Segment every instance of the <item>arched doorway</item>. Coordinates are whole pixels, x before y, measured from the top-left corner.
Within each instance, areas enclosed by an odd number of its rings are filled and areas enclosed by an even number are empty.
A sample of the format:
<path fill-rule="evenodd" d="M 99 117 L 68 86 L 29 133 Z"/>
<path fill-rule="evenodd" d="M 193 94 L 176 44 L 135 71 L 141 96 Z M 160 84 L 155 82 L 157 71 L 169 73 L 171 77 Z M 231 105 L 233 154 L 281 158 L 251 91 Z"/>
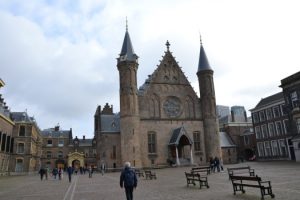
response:
<path fill-rule="evenodd" d="M 182 165 L 189 164 L 193 164 L 193 163 L 192 142 L 185 130 L 184 127 L 182 127 L 175 129 L 172 134 L 169 144 L 169 148 L 170 152 L 169 159 L 170 164 Z"/>
<path fill-rule="evenodd" d="M 73 160 L 72 162 L 72 166 L 75 170 L 75 171 L 79 169 L 81 165 L 80 166 L 80 161 L 78 160 Z"/>
<path fill-rule="evenodd" d="M 76 152 L 72 152 L 74 153 L 69 153 L 68 156 L 68 166 L 73 166 L 75 170 L 76 169 L 80 169 L 80 167 L 84 167 L 85 166 L 84 159 L 84 154 L 82 153 Z"/>

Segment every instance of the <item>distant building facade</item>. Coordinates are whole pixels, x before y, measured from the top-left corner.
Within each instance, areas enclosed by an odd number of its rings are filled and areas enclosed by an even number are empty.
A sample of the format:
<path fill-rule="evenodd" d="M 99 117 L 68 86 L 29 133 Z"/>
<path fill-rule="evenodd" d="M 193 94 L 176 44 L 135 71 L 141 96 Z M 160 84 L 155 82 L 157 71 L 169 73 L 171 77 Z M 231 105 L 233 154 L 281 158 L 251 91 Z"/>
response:
<path fill-rule="evenodd" d="M 255 158 L 256 141 L 253 129 L 252 122 L 248 120 L 246 112 L 244 106 L 232 106 L 230 110 L 230 114 L 219 118 L 219 124 L 220 130 L 221 132 L 225 132 L 231 140 L 235 146 L 235 152 L 236 158 L 231 158 L 232 162 L 236 162 L 246 160 L 250 160 Z"/>
<path fill-rule="evenodd" d="M 33 117 L 28 116 L 27 112 L 11 112 L 11 118 L 15 124 L 13 131 L 14 145 L 13 151 L 11 157 L 10 164 L 11 174 L 22 174 L 33 173 L 39 170 L 41 164 L 41 160 L 42 148 L 41 150 L 42 142 L 42 136 L 39 128 Z"/>
<path fill-rule="evenodd" d="M 284 97 L 282 92 L 278 93 L 262 99 L 260 101 L 255 108 L 251 109 L 251 112 L 254 130 L 256 136 L 258 157 L 261 160 L 293 160 L 294 158 L 293 149 L 290 149 L 289 143 L 292 133 L 288 131 L 288 123 L 289 125 L 288 115 L 285 108 L 285 104 Z"/>
<path fill-rule="evenodd" d="M 294 74 L 281 80 L 281 84 L 280 86 L 282 89 L 285 102 L 285 109 L 288 116 L 287 131 L 293 136 L 288 138 L 288 143 L 290 151 L 291 159 L 296 159 L 297 162 L 300 162 L 300 72 L 298 72 Z M 294 153 L 292 152 L 294 149 Z"/>
<path fill-rule="evenodd" d="M 10 172 L 9 163 L 13 149 L 13 146 L 14 140 L 12 136 L 13 130 L 15 124 L 10 118 L 10 112 L 1 94 L 0 95 L 0 175 L 6 175 Z M 1 78 L 0 80 L 0 89 L 5 85 L 4 80 L 3 82 Z"/>
<path fill-rule="evenodd" d="M 230 115 L 230 107 L 228 106 L 220 105 L 216 105 L 217 107 L 216 106 L 217 110 L 217 115 L 219 119 Z"/>

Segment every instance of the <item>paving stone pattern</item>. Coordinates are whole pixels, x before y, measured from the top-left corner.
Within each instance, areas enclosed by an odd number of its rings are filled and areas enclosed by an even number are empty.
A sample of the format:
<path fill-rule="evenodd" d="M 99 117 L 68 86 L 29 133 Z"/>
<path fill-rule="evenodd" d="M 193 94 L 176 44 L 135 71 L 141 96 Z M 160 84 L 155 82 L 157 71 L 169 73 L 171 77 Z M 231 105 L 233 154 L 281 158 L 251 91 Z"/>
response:
<path fill-rule="evenodd" d="M 124 190 L 119 187 L 119 172 L 107 173 L 103 176 L 99 173 L 95 173 L 92 178 L 88 178 L 88 174 L 74 176 L 71 183 L 68 182 L 66 173 L 61 181 L 57 180 L 49 176 L 47 180 L 41 181 L 38 174 L 27 176 L 20 176 L 0 177 L 0 199 L 11 200 L 106 200 L 119 200 L 126 199 Z M 199 189 L 199 186 L 195 187 L 191 186 L 187 188 L 184 172 L 190 171 L 191 167 L 182 167 L 178 168 L 156 169 L 157 180 L 147 180 L 141 176 L 138 181 L 138 186 L 134 193 L 134 200 L 197 200 L 201 199 L 210 200 L 261 200 L 260 190 L 253 188 L 246 188 L 246 193 L 234 195 L 231 183 L 228 179 L 227 170 L 223 173 L 213 173 L 208 176 L 209 189 L 205 188 Z M 234 165 L 225 165 L 225 171 L 227 167 L 250 166 L 255 169 L 255 173 L 260 176 L 265 180 L 271 180 L 273 191 L 277 200 L 300 200 L 300 163 L 290 162 L 246 162 Z M 271 199 L 268 195 L 264 199 Z"/>

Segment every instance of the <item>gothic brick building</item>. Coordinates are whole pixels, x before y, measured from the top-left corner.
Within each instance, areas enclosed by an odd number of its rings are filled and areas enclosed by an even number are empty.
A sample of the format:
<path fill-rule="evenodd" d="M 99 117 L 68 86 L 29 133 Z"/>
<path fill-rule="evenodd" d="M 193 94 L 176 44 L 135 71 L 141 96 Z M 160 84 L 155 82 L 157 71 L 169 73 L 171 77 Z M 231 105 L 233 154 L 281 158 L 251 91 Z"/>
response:
<path fill-rule="evenodd" d="M 169 42 L 166 43 L 167 48 L 162 60 L 158 66 L 141 87 L 137 88 L 138 57 L 134 51 L 128 31 L 127 29 L 125 35 L 120 55 L 117 59 L 117 68 L 119 72 L 120 96 L 120 113 L 113 113 L 113 109 L 107 103 L 102 111 L 100 106 L 98 106 L 94 117 L 95 121 L 95 137 L 97 141 L 98 166 L 102 162 L 106 163 L 108 167 L 116 167 L 121 166 L 126 161 L 130 161 L 133 166 L 140 167 L 173 163 L 178 165 L 198 163 L 205 164 L 210 157 L 221 156 L 217 117 L 216 114 L 216 102 L 213 77 L 213 71 L 208 62 L 202 43 L 200 46 L 200 54 L 197 74 L 200 88 L 200 99 L 196 94 L 171 52 Z"/>

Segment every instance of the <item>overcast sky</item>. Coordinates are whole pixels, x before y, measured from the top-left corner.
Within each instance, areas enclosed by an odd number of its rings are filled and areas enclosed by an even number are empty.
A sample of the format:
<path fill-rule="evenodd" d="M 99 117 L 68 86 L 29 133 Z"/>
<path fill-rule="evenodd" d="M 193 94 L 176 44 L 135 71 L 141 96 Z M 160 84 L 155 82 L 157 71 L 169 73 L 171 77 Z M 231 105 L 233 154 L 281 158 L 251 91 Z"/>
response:
<path fill-rule="evenodd" d="M 230 106 L 243 105 L 248 110 L 254 107 L 260 99 L 281 91 L 280 80 L 300 70 L 300 2 L 288 0 L 251 0 L 247 1 L 239 0 L 136 0 L 32 0 L 28 1 L 18 0 L 0 0 L 0 78 L 7 84 L 0 91 L 12 112 L 27 110 L 29 116 L 34 116 L 41 129 L 53 127 L 59 123 L 62 129 L 73 129 L 73 135 L 93 137 L 93 118 L 97 105 L 103 106 L 107 103 L 114 105 L 114 112 L 119 112 L 119 80 L 116 60 L 121 49 L 125 33 L 125 23 L 127 15 L 130 35 L 135 52 L 139 56 L 138 87 L 142 85 L 149 74 L 155 70 L 166 50 L 165 41 L 171 42 L 170 50 L 176 58 L 195 90 L 199 95 L 198 83 L 196 74 L 199 56 L 199 31 L 201 34 L 204 47 L 210 64 L 214 71 L 214 76 L 217 104 Z"/>

